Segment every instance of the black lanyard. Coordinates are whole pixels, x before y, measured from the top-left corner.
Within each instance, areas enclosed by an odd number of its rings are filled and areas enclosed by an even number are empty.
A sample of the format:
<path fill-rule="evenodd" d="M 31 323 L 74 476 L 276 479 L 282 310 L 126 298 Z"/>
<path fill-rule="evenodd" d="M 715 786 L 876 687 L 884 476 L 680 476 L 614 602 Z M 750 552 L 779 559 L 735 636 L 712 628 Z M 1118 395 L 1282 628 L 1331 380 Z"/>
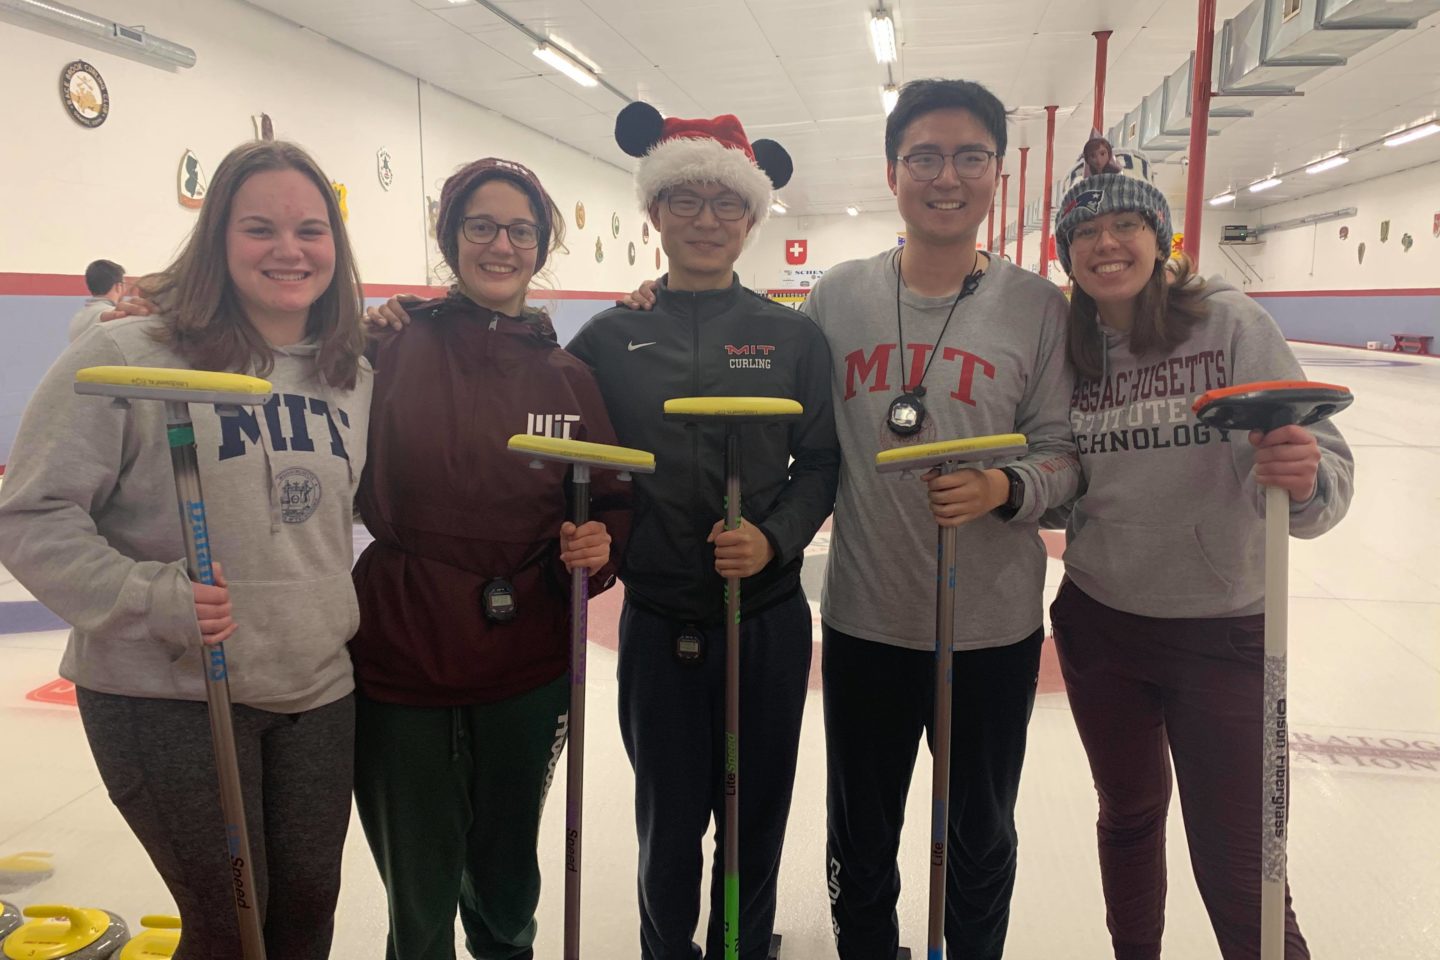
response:
<path fill-rule="evenodd" d="M 900 436 L 910 436 L 921 431 L 927 413 L 922 400 L 926 391 L 924 385 L 928 372 L 960 301 L 973 294 L 978 287 L 983 274 L 979 267 L 980 254 L 977 249 L 972 270 L 966 277 L 950 308 L 941 331 L 932 348 L 919 381 L 913 385 L 907 385 L 905 375 L 905 344 L 901 319 L 901 297 L 903 248 L 897 256 L 896 309 L 898 343 L 897 348 L 902 394 L 890 404 L 886 421 L 890 430 Z"/>

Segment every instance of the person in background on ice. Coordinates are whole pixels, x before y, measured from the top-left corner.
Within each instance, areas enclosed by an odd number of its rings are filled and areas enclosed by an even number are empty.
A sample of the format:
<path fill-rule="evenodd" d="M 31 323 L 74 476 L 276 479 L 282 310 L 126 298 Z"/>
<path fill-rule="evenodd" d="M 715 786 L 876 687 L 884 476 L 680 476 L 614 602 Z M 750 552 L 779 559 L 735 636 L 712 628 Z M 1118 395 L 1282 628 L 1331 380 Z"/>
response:
<path fill-rule="evenodd" d="M 67 329 L 68 342 L 73 342 L 92 326 L 100 322 L 102 316 L 112 311 L 124 295 L 126 287 L 124 268 L 110 260 L 96 260 L 87 265 L 85 273 L 85 282 L 90 294 L 82 307 L 70 320 Z"/>
<path fill-rule="evenodd" d="M 1083 177 L 1097 176 L 1103 173 L 1120 173 L 1122 169 L 1120 162 L 1114 157 L 1113 148 L 1107 137 L 1098 130 L 1093 130 L 1082 151 Z"/>
<path fill-rule="evenodd" d="M 569 569 L 589 568 L 593 594 L 614 584 L 610 537 L 622 537 L 628 525 L 629 485 L 600 470 L 593 480 L 594 519 L 578 528 L 565 520 L 568 468 L 558 463 L 537 470 L 505 447 L 514 434 L 536 434 L 613 444 L 616 439 L 594 378 L 583 363 L 559 348 L 547 314 L 525 305 L 531 279 L 563 243 L 564 219 L 534 173 L 519 163 L 487 157 L 452 174 L 442 189 L 436 236 L 455 283 L 442 299 L 405 303 L 395 325 L 406 332 L 381 339 L 371 351 L 376 371 L 369 460 L 357 500 L 362 519 L 375 538 L 354 568 L 362 620 L 352 646 L 358 690 L 355 794 L 361 821 L 386 887 L 390 916 L 386 960 L 452 960 L 457 906 L 470 954 L 479 960 L 532 957 L 540 883 L 537 840 L 542 808 L 568 732 Z"/>
<path fill-rule="evenodd" d="M 0 562 L 43 603 L 73 626 L 59 672 L 75 684 L 80 715 L 105 787 L 175 898 L 182 922 L 178 960 L 239 960 L 241 955 L 231 872 L 206 705 L 203 644 L 226 641 L 235 734 L 266 949 L 270 960 L 311 960 L 329 955 L 352 786 L 354 707 L 352 668 L 346 645 L 358 623 L 352 567 L 352 496 L 365 461 L 372 374 L 363 354 L 359 277 L 329 179 L 299 146 L 274 140 L 238 146 L 219 165 L 190 238 L 172 265 L 139 283 L 156 315 L 109 321 L 73 342 L 42 380 L 21 422 L 0 499 Z M 215 585 L 194 584 L 187 577 L 162 403 L 135 403 L 126 408 L 73 392 L 76 371 L 100 364 L 245 372 L 269 378 L 275 390 L 268 403 L 221 418 L 209 404 L 191 404 L 215 563 Z"/>
<path fill-rule="evenodd" d="M 1156 960 L 1160 957 L 1166 891 L 1165 824 L 1173 780 L 1178 786 L 1193 872 L 1225 960 L 1259 958 L 1262 773 L 1264 530 L 1262 486 L 1280 486 L 1290 494 L 1292 535 L 1318 537 L 1344 518 L 1353 491 L 1353 462 L 1348 446 L 1330 421 L 1238 436 L 1202 425 L 1190 407 L 1207 390 L 1257 381 L 1305 379 L 1276 322 L 1254 301 L 1218 277 L 1202 283 L 1184 258 L 1168 260 L 1173 224 L 1165 196 L 1144 179 L 1105 173 L 1076 183 L 1062 199 L 1055 223 L 1059 258 L 1073 281 L 1066 349 L 1078 376 L 1069 412 L 1084 474 L 1083 492 L 1068 513 L 1065 579 L 1050 612 L 1070 705 L 1087 753 L 1099 801 L 1098 842 L 1108 926 L 1116 960 Z M 1309 958 L 1286 890 L 1286 959 Z"/>

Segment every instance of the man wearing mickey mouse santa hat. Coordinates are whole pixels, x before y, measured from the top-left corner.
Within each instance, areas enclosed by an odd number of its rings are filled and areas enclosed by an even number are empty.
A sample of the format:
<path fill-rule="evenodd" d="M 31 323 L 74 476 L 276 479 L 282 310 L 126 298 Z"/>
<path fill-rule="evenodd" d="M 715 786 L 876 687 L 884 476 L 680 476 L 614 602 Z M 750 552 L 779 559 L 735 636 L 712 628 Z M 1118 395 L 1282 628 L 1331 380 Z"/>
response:
<path fill-rule="evenodd" d="M 621 444 L 656 452 L 656 473 L 635 478 L 635 525 L 619 574 L 627 589 L 620 625 L 619 691 L 622 738 L 635 771 L 642 957 L 653 960 L 724 957 L 720 838 L 723 834 L 724 577 L 742 577 L 741 682 L 740 948 L 743 960 L 765 958 L 771 938 L 781 851 L 790 804 L 812 650 L 811 613 L 799 580 L 804 549 L 832 509 L 839 467 L 830 385 L 830 355 L 823 335 L 808 317 L 744 288 L 733 264 L 792 172 L 788 153 L 771 141 L 750 142 L 734 116 L 702 120 L 665 119 L 649 105 L 634 102 L 616 120 L 616 142 L 639 161 L 635 177 L 639 201 L 659 235 L 671 268 L 659 283 L 653 312 L 614 308 L 594 317 L 567 346 L 594 370 Z M 802 403 L 804 416 L 790 423 L 751 426 L 741 433 L 744 491 L 742 527 L 724 531 L 723 431 L 690 427 L 662 418 L 664 400 L 693 395 L 786 397 Z M 701 844 L 714 817 L 717 841 L 704 950 L 694 942 L 701 896 Z"/>

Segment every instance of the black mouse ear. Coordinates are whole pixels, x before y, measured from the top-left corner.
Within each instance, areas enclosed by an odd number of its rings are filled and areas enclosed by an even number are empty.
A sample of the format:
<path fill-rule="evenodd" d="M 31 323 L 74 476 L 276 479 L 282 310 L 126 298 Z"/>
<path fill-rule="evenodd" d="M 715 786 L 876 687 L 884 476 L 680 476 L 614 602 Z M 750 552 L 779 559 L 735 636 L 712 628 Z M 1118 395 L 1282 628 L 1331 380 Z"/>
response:
<path fill-rule="evenodd" d="M 758 166 L 766 173 L 775 189 L 781 189 L 789 182 L 793 174 L 793 162 L 787 151 L 774 140 L 762 139 L 753 142 L 751 146 Z"/>
<path fill-rule="evenodd" d="M 642 101 L 636 101 L 629 104 L 618 114 L 615 125 L 615 138 L 617 143 L 628 155 L 639 158 L 644 156 L 662 137 L 664 121 L 659 112 L 651 105 Z"/>

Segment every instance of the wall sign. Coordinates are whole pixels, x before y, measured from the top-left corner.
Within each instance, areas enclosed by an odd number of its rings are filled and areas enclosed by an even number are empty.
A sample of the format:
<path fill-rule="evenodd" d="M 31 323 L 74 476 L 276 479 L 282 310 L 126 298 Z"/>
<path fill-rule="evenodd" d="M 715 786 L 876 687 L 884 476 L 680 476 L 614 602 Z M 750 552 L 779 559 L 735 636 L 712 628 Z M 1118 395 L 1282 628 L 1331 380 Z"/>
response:
<path fill-rule="evenodd" d="M 382 189 L 388 191 L 394 183 L 394 173 L 390 163 L 392 158 L 387 149 L 382 147 L 377 152 L 377 176 Z"/>
<path fill-rule="evenodd" d="M 65 66 L 60 79 L 60 92 L 67 111 L 75 121 L 85 127 L 94 128 L 103 124 L 108 117 L 109 105 L 108 90 L 98 70 L 84 60 L 76 60 Z"/>
<path fill-rule="evenodd" d="M 198 159 L 192 151 L 187 149 L 182 156 L 179 166 L 177 189 L 180 204 L 189 209 L 197 209 L 201 206 L 208 187 L 208 180 Z"/>

